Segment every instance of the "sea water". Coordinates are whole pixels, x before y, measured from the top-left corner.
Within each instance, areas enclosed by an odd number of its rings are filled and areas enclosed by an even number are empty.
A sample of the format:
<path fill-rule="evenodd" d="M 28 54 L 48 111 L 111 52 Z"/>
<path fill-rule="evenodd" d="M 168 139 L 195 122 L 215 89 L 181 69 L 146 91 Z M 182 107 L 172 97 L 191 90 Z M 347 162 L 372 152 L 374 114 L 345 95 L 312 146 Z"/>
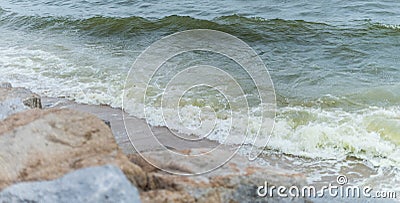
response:
<path fill-rule="evenodd" d="M 211 29 L 225 32 L 237 37 L 250 45 L 262 59 L 268 69 L 275 87 L 277 103 L 277 114 L 271 138 L 264 150 L 265 157 L 279 157 L 289 163 L 287 167 L 306 173 L 311 182 L 327 181 L 331 176 L 342 173 L 353 174 L 353 184 L 369 184 L 378 189 L 400 189 L 400 18 L 400 1 L 349 1 L 334 0 L 329 2 L 319 1 L 218 1 L 214 2 L 182 1 L 138 1 L 120 0 L 116 1 L 72 0 L 49 1 L 3 0 L 0 4 L 0 81 L 9 81 L 15 86 L 24 86 L 44 96 L 65 97 L 81 103 L 94 104 L 106 104 L 117 108 L 121 107 L 126 76 L 138 55 L 154 42 L 175 32 L 193 29 Z M 183 100 L 182 107 L 187 114 L 188 126 L 197 127 L 190 118 L 197 116 L 199 109 L 204 106 L 204 99 L 191 94 Z M 209 59 L 197 62 L 217 61 L 216 65 L 235 71 L 242 85 L 246 86 L 246 78 L 239 78 L 243 74 L 231 64 L 216 60 L 208 55 Z M 140 103 L 140 95 L 132 95 L 132 99 L 139 103 L 126 111 L 140 118 L 144 107 Z M 147 115 L 150 125 L 163 125 L 161 118 L 150 112 L 159 110 L 156 105 Z M 220 111 L 217 117 L 221 126 L 229 125 L 224 114 L 225 106 L 218 106 L 218 100 L 214 106 Z M 223 142 L 227 132 L 219 131 L 209 135 L 209 139 Z M 151 84 L 165 84 L 169 72 L 162 72 Z M 149 94 L 150 101 L 159 99 L 158 94 L 162 89 L 154 89 Z M 195 57 L 184 57 L 180 60 L 187 63 L 194 58 L 204 59 L 205 55 L 194 53 Z M 176 112 L 165 110 L 164 114 L 173 118 Z M 268 137 L 270 132 L 260 132 L 262 136 Z M 237 144 L 234 138 L 227 144 Z"/>

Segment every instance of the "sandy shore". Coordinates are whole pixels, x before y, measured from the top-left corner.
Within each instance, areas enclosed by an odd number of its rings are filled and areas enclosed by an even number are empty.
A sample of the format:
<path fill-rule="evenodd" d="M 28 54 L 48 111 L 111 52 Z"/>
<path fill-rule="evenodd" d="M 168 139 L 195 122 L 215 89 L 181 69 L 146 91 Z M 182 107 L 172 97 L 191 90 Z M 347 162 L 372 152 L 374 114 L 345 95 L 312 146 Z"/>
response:
<path fill-rule="evenodd" d="M 346 174 L 351 170 L 353 175 L 348 175 L 350 179 L 357 180 L 361 180 L 365 177 L 369 177 L 378 174 L 373 169 L 365 165 L 362 160 L 350 158 L 346 160 L 346 167 L 340 167 L 344 163 L 333 160 L 315 160 L 308 158 L 299 157 L 283 154 L 272 150 L 266 152 L 257 159 L 257 162 L 263 165 L 285 170 L 294 171 L 307 174 L 309 183 L 318 186 L 322 186 L 327 184 L 336 182 L 336 177 L 340 174 Z M 110 122 L 111 128 L 118 144 L 125 154 L 137 153 L 135 149 L 131 143 L 127 135 L 123 119 L 123 112 L 125 117 L 128 131 L 132 133 L 131 137 L 136 147 L 150 151 L 156 150 L 160 146 L 151 139 L 152 134 L 145 133 L 148 126 L 145 120 L 126 114 L 122 110 L 103 105 L 93 105 L 81 104 L 61 98 L 56 98 L 42 97 L 42 102 L 43 108 L 66 108 L 91 113 L 104 120 Z M 165 127 L 151 127 L 154 134 L 161 143 L 169 149 L 176 150 L 181 150 L 207 148 L 214 148 L 220 144 L 214 141 L 205 139 L 195 142 L 188 142 L 178 138 L 174 135 Z M 222 145 L 222 149 L 229 150 L 229 146 Z M 187 137 L 190 135 L 183 135 Z"/>
<path fill-rule="evenodd" d="M 135 153 L 135 149 L 128 138 L 127 129 L 131 137 L 134 142 L 135 146 L 141 149 L 147 149 L 151 151 L 159 147 L 159 143 L 154 143 L 151 138 L 154 135 L 148 134 L 146 128 L 149 128 L 145 120 L 131 116 L 119 109 L 113 108 L 109 106 L 80 104 L 66 99 L 43 97 L 42 102 L 43 108 L 64 108 L 86 112 L 93 114 L 105 121 L 109 122 L 114 135 L 118 144 L 126 154 L 130 154 Z M 151 127 L 152 131 L 159 141 L 166 147 L 173 150 L 181 150 L 197 148 L 213 148 L 220 144 L 216 142 L 205 139 L 193 142 L 183 140 L 179 138 L 172 133 L 165 127 Z M 183 135 L 186 137 L 191 137 L 194 139 L 198 137 L 187 135 Z"/>
<path fill-rule="evenodd" d="M 265 150 L 264 154 L 257 159 L 258 164 L 250 162 L 242 156 L 236 156 L 221 168 L 203 176 L 192 177 L 189 182 L 194 184 L 192 189 L 187 189 L 188 180 L 184 177 L 169 175 L 155 171 L 144 162 L 139 160 L 131 140 L 132 140 L 136 148 L 158 163 L 162 163 L 161 167 L 181 171 L 193 171 L 206 165 L 224 159 L 221 155 L 230 153 L 231 147 L 212 141 L 204 139 L 200 141 L 189 141 L 179 138 L 165 127 L 151 127 L 147 124 L 145 120 L 130 116 L 119 109 L 108 106 L 80 104 L 63 98 L 55 98 L 43 97 L 39 99 L 39 95 L 32 93 L 28 89 L 6 87 L 3 92 L 3 101 L 15 101 L 33 108 L 54 109 L 41 112 L 64 111 L 58 109 L 70 109 L 65 111 L 73 112 L 62 118 L 62 122 L 83 112 L 93 114 L 92 118 L 98 121 L 91 126 L 79 125 L 88 121 L 84 120 L 74 119 L 75 123 L 65 122 L 70 126 L 65 129 L 76 129 L 88 127 L 87 131 L 102 126 L 108 132 L 109 140 L 99 145 L 94 146 L 92 150 L 96 151 L 109 143 L 117 149 L 118 145 L 131 159 L 126 158 L 120 163 L 127 164 L 133 162 L 142 168 L 136 168 L 142 170 L 151 175 L 136 183 L 141 189 L 141 197 L 153 201 L 154 193 L 159 192 L 165 189 L 189 192 L 198 191 L 199 183 L 205 178 L 209 180 L 201 184 L 205 187 L 215 187 L 209 181 L 223 180 L 240 181 L 234 184 L 242 193 L 254 192 L 254 186 L 260 185 L 266 180 L 276 181 L 276 185 L 297 184 L 303 186 L 307 184 L 320 188 L 336 181 L 338 174 L 346 174 L 351 181 L 348 185 L 358 184 L 366 178 L 378 175 L 377 171 L 365 164 L 362 160 L 351 158 L 342 161 L 332 160 L 318 160 L 284 154 L 271 150 Z M 201 150 L 219 147 L 219 152 L 213 155 L 209 154 L 205 160 L 186 163 L 183 159 L 172 159 L 170 155 L 161 150 L 159 143 L 154 143 L 154 135 L 164 148 L 179 151 L 185 150 L 196 155 Z M 37 126 L 26 126 L 27 131 L 34 129 L 38 137 L 42 136 L 38 129 L 45 130 L 43 122 L 50 122 L 50 129 L 54 120 L 39 121 Z M 232 187 L 224 181 L 214 190 L 219 191 L 231 192 Z M 5 110 L 19 110 L 24 119 L 24 109 L 14 109 L 15 105 L 5 105 Z M 86 147 L 74 148 L 74 147 L 67 148 L 72 151 L 77 150 L 86 150 Z M 180 189 L 175 188 L 170 185 L 182 184 Z M 37 146 L 45 142 L 35 139 Z M 112 134 L 109 129 L 98 117 L 111 127 Z M 190 135 L 179 135 L 183 137 L 198 138 Z M 15 148 L 25 151 L 28 147 L 19 147 Z M 73 153 L 84 157 L 87 153 Z M 249 186 L 246 190 L 241 190 L 242 186 Z M 80 160 L 84 158 L 73 158 L 68 160 Z M 21 133 L 19 137 L 24 137 L 27 133 Z M 312 199 L 313 202 L 320 202 L 319 199 Z M 26 145 L 32 145 L 31 141 L 27 141 Z M 211 198 L 210 193 L 203 197 Z M 148 187 L 153 187 L 152 191 L 148 191 Z M 38 148 L 39 151 L 48 148 Z M 161 180 L 163 185 L 157 185 Z M 153 133 L 148 134 L 150 128 Z M 229 197 L 236 197 L 230 193 Z M 15 135 L 10 136 L 7 142 Z M 162 197 L 171 197 L 166 194 Z M 57 129 L 64 129 L 63 127 L 57 127 Z M 148 184 L 144 186 L 137 183 Z M 75 134 L 83 132 L 79 130 Z M 9 131 L 15 133 L 21 131 Z M 130 132 L 130 140 L 127 132 Z M 42 137 L 45 141 L 48 137 Z M 59 146 L 53 149 L 59 150 Z M 8 153 L 7 149 L 2 153 Z M 194 194 L 187 196 L 192 198 Z M 89 162 L 94 160 L 90 157 Z M 9 156 L 14 158 L 14 154 Z M 61 142 L 57 141 L 55 145 Z"/>

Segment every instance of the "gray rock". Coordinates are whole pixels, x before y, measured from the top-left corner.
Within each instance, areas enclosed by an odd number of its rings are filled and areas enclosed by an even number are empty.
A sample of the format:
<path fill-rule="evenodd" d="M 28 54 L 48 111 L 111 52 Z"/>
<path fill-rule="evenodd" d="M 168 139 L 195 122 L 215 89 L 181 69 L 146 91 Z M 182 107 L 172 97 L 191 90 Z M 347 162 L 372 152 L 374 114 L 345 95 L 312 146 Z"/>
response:
<path fill-rule="evenodd" d="M 0 120 L 0 190 L 18 182 L 54 180 L 61 177 L 66 174 L 81 168 L 106 165 L 110 164 L 118 166 L 132 183 L 137 186 L 144 187 L 147 182 L 146 174 L 136 165 L 130 162 L 118 147 L 113 136 L 110 128 L 105 125 L 103 121 L 91 114 L 65 109 L 49 109 L 45 110 L 35 109 L 31 109 L 26 111 L 14 114 L 3 120 Z"/>
<path fill-rule="evenodd" d="M 105 124 L 111 129 L 111 122 L 107 120 L 102 119 Z"/>
<path fill-rule="evenodd" d="M 106 166 L 86 168 L 68 174 L 61 178 L 52 181 L 19 183 L 11 186 L 3 190 L 0 194 L 0 203 L 12 202 L 19 203 L 37 202 L 50 203 L 57 202 L 61 203 L 65 202 L 67 203 L 72 202 L 76 203 L 83 202 L 130 202 L 135 203 L 140 201 L 138 190 L 131 184 L 119 168 L 111 165 L 106 165 Z"/>
<path fill-rule="evenodd" d="M 31 92 L 31 91 L 25 88 L 12 88 L 10 83 L 1 83 L 0 86 L 0 120 L 5 118 L 12 114 L 23 111 L 29 109 L 38 108 L 42 108 L 40 96 Z"/>
<path fill-rule="evenodd" d="M 18 98 L 6 98 L 2 100 L 0 97 L 0 120 L 4 119 L 10 115 L 19 112 L 29 109 L 28 107 L 24 105 L 22 100 Z"/>
<path fill-rule="evenodd" d="M 40 109 L 42 108 L 40 96 L 39 96 L 35 94 L 31 94 L 30 96 L 23 100 L 23 104 L 26 106 L 30 107 L 31 108 L 40 108 Z"/>
<path fill-rule="evenodd" d="M 265 182 L 276 187 L 283 186 L 289 188 L 292 186 L 299 186 L 306 185 L 306 179 L 304 174 L 292 171 L 285 170 L 269 166 L 263 166 L 255 162 L 249 161 L 246 157 L 236 154 L 230 161 L 216 170 L 197 176 L 179 176 L 168 174 L 154 172 L 150 167 L 145 167 L 146 163 L 140 163 L 135 155 L 130 155 L 131 160 L 142 167 L 143 169 L 148 171 L 149 177 L 149 186 L 150 190 L 142 192 L 142 200 L 150 202 L 241 202 L 245 203 L 262 202 L 304 202 L 307 200 L 303 198 L 290 199 L 292 198 L 280 198 L 275 194 L 273 198 L 265 197 L 259 197 L 257 193 L 258 187 L 263 186 Z M 224 159 L 230 152 L 226 149 L 214 149 L 213 153 L 209 153 L 210 149 L 205 148 L 203 149 L 192 149 L 179 152 L 186 155 L 193 155 L 202 154 L 203 158 L 199 158 L 185 159 L 185 156 L 175 157 L 170 153 L 163 151 L 155 151 L 145 152 L 141 154 L 148 160 L 166 170 L 173 170 L 179 172 L 187 172 L 198 171 L 202 167 L 208 166 L 211 163 L 223 163 Z M 165 188 L 174 188 L 175 193 L 164 191 Z"/>
<path fill-rule="evenodd" d="M 11 83 L 7 82 L 1 82 L 0 84 L 0 88 L 12 88 L 12 87 Z"/>

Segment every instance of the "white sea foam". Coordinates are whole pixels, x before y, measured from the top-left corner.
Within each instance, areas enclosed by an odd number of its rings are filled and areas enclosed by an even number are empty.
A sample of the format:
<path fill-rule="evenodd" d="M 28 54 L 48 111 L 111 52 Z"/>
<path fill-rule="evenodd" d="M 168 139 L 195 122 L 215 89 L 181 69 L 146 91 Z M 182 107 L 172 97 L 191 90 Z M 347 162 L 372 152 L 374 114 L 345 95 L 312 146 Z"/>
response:
<path fill-rule="evenodd" d="M 386 28 L 391 29 L 397 30 L 400 29 L 400 25 L 393 24 L 389 24 L 377 23 L 378 26 Z"/>
<path fill-rule="evenodd" d="M 400 166 L 400 137 L 399 133 L 400 113 L 399 107 L 393 106 L 375 108 L 371 107 L 356 111 L 349 111 L 341 109 L 293 106 L 279 108 L 274 130 L 267 148 L 288 154 L 313 158 L 336 159 L 343 159 L 349 156 L 357 157 L 370 162 L 376 166 Z M 129 67 L 129 57 L 123 59 L 128 62 L 121 62 L 121 58 L 110 58 L 106 60 L 98 60 L 102 55 L 110 53 L 96 53 L 97 46 L 86 46 L 78 41 L 73 41 L 52 47 L 45 47 L 46 43 L 42 42 L 38 43 L 34 42 L 29 46 L 16 44 L 10 45 L 6 43 L 11 36 L 15 37 L 15 34 L 4 34 L 0 37 L 5 37 L 0 47 L 0 63 L 1 71 L 0 80 L 10 82 L 15 86 L 24 86 L 42 95 L 56 97 L 64 96 L 82 103 L 95 104 L 109 104 L 114 107 L 121 107 L 124 81 Z M 208 129 L 217 128 L 206 138 L 228 144 L 242 144 L 244 134 L 233 133 L 230 137 L 227 136 L 237 129 L 249 128 L 251 137 L 256 134 L 260 124 L 258 117 L 249 117 L 245 115 L 235 113 L 231 115 L 239 121 L 232 125 L 231 120 L 224 118 L 216 119 L 212 116 L 203 115 L 204 120 L 209 120 L 203 130 L 194 133 L 201 135 Z M 160 114 L 161 109 L 155 108 L 148 108 L 146 118 L 151 125 L 164 125 L 161 114 L 172 121 L 171 128 L 186 129 L 172 125 L 179 122 L 176 111 L 167 108 Z M 199 126 L 195 119 L 199 113 L 199 107 L 188 105 L 184 109 L 186 116 L 182 124 L 189 127 L 187 133 Z M 141 96 L 133 93 L 131 98 L 134 105 L 125 110 L 135 116 L 144 118 L 144 106 L 140 100 Z M 260 135 L 264 140 L 268 139 L 269 133 L 261 131 Z M 22 36 L 19 40 L 27 42 Z M 251 138 L 243 142 L 250 143 Z"/>
<path fill-rule="evenodd" d="M 374 165 L 389 165 L 400 166 L 399 133 L 400 111 L 398 107 L 378 108 L 368 108 L 358 111 L 350 112 L 339 109 L 324 109 L 309 107 L 285 107 L 279 109 L 274 131 L 271 139 L 268 144 L 267 148 L 298 156 L 311 157 L 343 159 L 348 156 L 353 156 L 370 161 Z M 84 103 L 95 104 L 105 103 L 117 107 L 121 107 L 122 101 L 122 83 L 124 74 L 114 75 L 107 75 L 100 79 L 91 79 L 90 74 L 96 74 L 95 68 L 88 66 L 79 66 L 59 56 L 45 51 L 16 47 L 0 48 L 0 64 L 2 68 L 1 80 L 11 82 L 15 86 L 24 86 L 36 92 L 46 96 L 65 96 Z M 256 118 L 250 118 L 249 123 L 247 115 L 233 114 L 238 121 L 232 127 L 231 120 L 218 118 L 215 122 L 213 117 L 208 118 L 213 122 L 208 122 L 208 126 L 203 129 L 217 128 L 206 138 L 228 144 L 238 144 L 243 143 L 243 134 L 226 137 L 237 129 L 247 128 L 248 122 L 250 131 L 254 136 L 260 124 Z M 156 113 L 162 109 L 148 108 L 146 117 L 151 125 L 164 125 L 160 112 Z M 188 119 L 197 117 L 199 112 L 198 107 L 188 105 L 184 110 L 188 116 L 184 124 L 193 128 L 199 123 L 193 123 L 196 119 Z M 135 101 L 136 105 L 126 111 L 138 117 L 143 117 L 143 104 Z M 163 115 L 174 123 L 179 123 L 176 111 L 164 109 Z M 261 132 L 261 136 L 266 140 L 269 136 L 268 132 Z M 183 129 L 172 125 L 168 127 Z M 203 115 L 203 119 L 208 120 L 207 116 Z M 199 130 L 194 134 L 202 134 Z M 193 131 L 182 131 L 188 133 Z"/>
<path fill-rule="evenodd" d="M 31 90 L 44 96 L 57 97 L 65 97 L 81 103 L 96 104 L 108 104 L 115 107 L 120 107 L 122 102 L 121 94 L 123 85 L 123 79 L 125 72 L 120 70 L 124 68 L 120 64 L 107 61 L 102 61 L 96 62 L 97 56 L 88 54 L 84 55 L 79 53 L 79 50 L 86 49 L 92 49 L 80 44 L 73 43 L 69 44 L 57 45 L 59 47 L 43 47 L 46 45 L 33 43 L 28 46 L 21 46 L 17 44 L 13 46 L 1 46 L 0 51 L 0 65 L 1 71 L 0 80 L 10 82 L 15 86 L 22 86 L 31 89 Z M 9 37 L 13 35 L 5 35 L 5 37 Z M 118 59 L 109 59 L 113 61 Z"/>
<path fill-rule="evenodd" d="M 273 149 L 281 151 L 285 153 L 314 158 L 343 159 L 348 156 L 352 156 L 366 160 L 376 166 L 383 165 L 400 166 L 400 149 L 395 143 L 399 141 L 394 138 L 386 137 L 382 134 L 382 130 L 386 127 L 383 120 L 381 128 L 378 126 L 374 129 L 369 128 L 376 117 L 390 122 L 393 118 L 400 122 L 400 110 L 398 107 L 386 108 L 374 108 L 366 109 L 356 112 L 346 112 L 340 109 L 328 110 L 300 107 L 288 107 L 280 109 L 280 115 L 277 119 L 273 136 L 268 146 Z M 287 116 L 287 114 L 298 114 L 306 111 L 308 118 L 303 118 L 306 122 L 298 126 L 292 118 Z"/>
<path fill-rule="evenodd" d="M 389 107 L 385 108 L 377 107 L 373 107 L 352 111 L 346 111 L 339 108 L 328 109 L 295 106 L 297 107 L 285 107 L 279 108 L 274 130 L 271 139 L 266 147 L 270 149 L 279 151 L 286 154 L 290 154 L 303 157 L 342 160 L 348 157 L 356 157 L 367 161 L 376 166 L 400 166 L 400 149 L 398 145 L 400 141 L 399 133 L 400 113 L 400 107 Z M 252 139 L 260 126 L 260 120 L 256 117 L 249 117 L 246 115 L 233 113 L 231 117 L 236 117 L 237 121 L 233 126 L 229 118 L 223 119 L 219 118 L 213 122 L 208 123 L 211 125 L 217 123 L 216 130 L 211 133 L 207 138 L 221 143 L 230 144 L 240 144 L 244 143 L 249 144 L 250 139 L 243 140 L 245 135 L 237 133 L 236 129 L 248 128 Z M 152 108 L 148 108 L 146 116 L 148 122 L 152 125 L 165 125 L 164 119 L 171 120 L 176 124 L 187 122 L 184 126 L 196 126 L 195 122 L 198 117 L 200 109 L 194 106 L 186 106 L 184 110 L 192 118 L 185 121 L 180 121 L 177 112 L 171 109 Z M 126 110 L 136 115 L 141 115 L 140 112 L 143 112 L 144 105 L 137 105 Z M 181 129 L 185 133 L 194 133 L 190 129 L 186 131 L 178 125 L 168 125 L 174 129 Z M 264 139 L 268 139 L 269 132 L 261 131 L 260 136 Z M 204 132 L 197 131 L 194 134 L 202 135 Z M 215 119 L 211 115 L 208 119 Z M 203 116 L 202 119 L 207 119 L 207 116 Z M 210 130 L 211 126 L 205 127 Z"/>

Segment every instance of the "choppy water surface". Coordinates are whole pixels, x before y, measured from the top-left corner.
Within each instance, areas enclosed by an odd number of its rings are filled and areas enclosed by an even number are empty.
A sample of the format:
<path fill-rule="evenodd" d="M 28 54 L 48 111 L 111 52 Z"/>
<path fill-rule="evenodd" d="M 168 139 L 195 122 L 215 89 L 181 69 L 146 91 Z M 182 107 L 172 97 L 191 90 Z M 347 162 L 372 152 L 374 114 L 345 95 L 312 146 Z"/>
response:
<path fill-rule="evenodd" d="M 332 1 L 328 3 L 319 1 L 222 1 L 201 3 L 196 2 L 165 1 L 161 4 L 155 1 L 80 1 L 76 0 L 50 1 L 5 0 L 0 2 L 0 81 L 9 81 L 18 86 L 24 86 L 46 96 L 64 96 L 80 102 L 94 104 L 108 104 L 115 107 L 121 107 L 121 96 L 126 74 L 137 56 L 149 45 L 164 36 L 180 31 L 199 28 L 215 29 L 237 36 L 253 47 L 267 65 L 276 89 L 279 108 L 274 133 L 266 151 L 266 156 L 272 153 L 284 154 L 290 165 L 310 175 L 310 182 L 324 181 L 339 173 L 353 174 L 353 182 L 359 184 L 371 184 L 377 188 L 399 189 L 400 141 L 400 1 Z M 193 109 L 202 104 L 196 101 L 188 104 Z M 219 134 L 215 134 L 211 138 L 220 140 Z M 157 124 L 157 117 L 153 121 Z"/>

